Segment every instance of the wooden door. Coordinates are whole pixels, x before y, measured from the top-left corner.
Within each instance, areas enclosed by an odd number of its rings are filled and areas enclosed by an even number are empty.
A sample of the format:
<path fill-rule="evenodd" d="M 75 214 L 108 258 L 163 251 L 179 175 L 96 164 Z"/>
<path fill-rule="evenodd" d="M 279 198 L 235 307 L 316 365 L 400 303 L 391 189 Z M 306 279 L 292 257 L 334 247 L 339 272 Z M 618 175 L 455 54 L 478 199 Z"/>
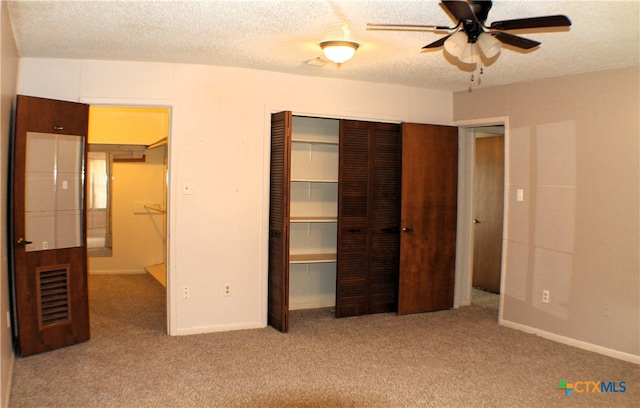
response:
<path fill-rule="evenodd" d="M 474 193 L 473 199 L 474 223 L 473 272 L 472 286 L 484 290 L 495 293 L 500 293 L 504 196 L 504 136 L 493 136 L 475 138 Z"/>
<path fill-rule="evenodd" d="M 400 125 L 377 123 L 373 128 L 370 141 L 371 159 L 370 168 L 371 175 L 370 186 L 370 208 L 369 289 L 368 313 L 397 312 L 399 263 L 400 251 L 400 196 L 401 144 Z"/>
<path fill-rule="evenodd" d="M 369 256 L 369 233 L 368 229 L 369 201 L 369 123 L 342 120 L 340 126 L 338 200 L 336 300 L 335 317 L 343 317 L 367 314 Z"/>
<path fill-rule="evenodd" d="M 25 356 L 86 341 L 90 338 L 89 323 L 86 246 L 85 240 L 86 204 L 84 190 L 88 119 L 88 105 L 23 96 L 17 97 L 15 132 L 12 147 L 10 240 L 13 244 L 11 263 L 14 310 L 14 330 L 18 354 Z"/>
<path fill-rule="evenodd" d="M 289 323 L 289 237 L 290 199 L 290 165 L 292 125 L 292 113 L 287 111 L 273 114 L 271 120 L 271 168 L 269 238 L 268 295 L 268 324 L 282 332 L 287 332 Z"/>
<path fill-rule="evenodd" d="M 336 292 L 336 317 L 396 311 L 397 306 L 397 291 L 399 252 L 399 224 L 400 126 L 395 124 L 342 120 L 340 126 L 340 142 L 338 210 L 338 250 Z"/>
<path fill-rule="evenodd" d="M 402 126 L 402 172 L 401 217 L 400 270 L 399 283 L 398 314 L 404 314 L 448 309 L 453 306 L 455 267 L 457 203 L 457 189 L 458 129 L 454 127 L 405 123 Z"/>

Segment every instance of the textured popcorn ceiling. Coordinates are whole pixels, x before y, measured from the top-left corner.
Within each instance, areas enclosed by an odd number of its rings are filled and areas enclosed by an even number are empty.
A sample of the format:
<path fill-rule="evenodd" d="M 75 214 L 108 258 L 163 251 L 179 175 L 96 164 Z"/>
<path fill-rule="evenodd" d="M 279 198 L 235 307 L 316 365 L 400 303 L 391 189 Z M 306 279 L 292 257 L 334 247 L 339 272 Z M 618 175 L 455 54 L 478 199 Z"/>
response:
<path fill-rule="evenodd" d="M 469 73 L 461 69 L 440 49 L 423 53 L 421 47 L 438 39 L 442 33 L 366 31 L 366 22 L 388 23 L 454 25 L 437 0 L 345 0 L 183 1 L 21 1 L 9 1 L 9 11 L 21 57 L 120 60 L 191 63 L 232 66 L 305 75 L 343 78 L 408 85 L 453 91 L 468 89 Z M 482 87 L 564 75 L 639 65 L 639 33 L 640 1 L 506 1 L 495 0 L 486 24 L 500 20 L 565 13 L 573 22 L 571 29 L 552 32 L 509 32 L 542 42 L 540 47 L 530 53 L 504 47 L 499 57 L 482 74 Z M 358 41 L 361 45 L 354 58 L 339 68 L 333 64 L 313 64 L 320 55 L 319 41 L 343 38 Z"/>

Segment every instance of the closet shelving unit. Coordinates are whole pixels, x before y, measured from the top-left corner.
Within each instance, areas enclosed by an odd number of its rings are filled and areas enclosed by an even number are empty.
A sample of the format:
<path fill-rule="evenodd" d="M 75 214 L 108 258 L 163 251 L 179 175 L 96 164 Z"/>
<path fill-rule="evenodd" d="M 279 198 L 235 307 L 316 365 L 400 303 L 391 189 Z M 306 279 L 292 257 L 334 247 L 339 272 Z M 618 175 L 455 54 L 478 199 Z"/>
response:
<path fill-rule="evenodd" d="M 166 204 L 167 188 L 166 184 L 167 176 L 167 154 L 168 138 L 165 137 L 152 144 L 147 146 L 147 149 L 154 149 L 164 147 L 164 178 L 165 182 L 163 185 L 163 204 L 157 204 L 145 205 L 144 208 L 150 211 L 163 214 L 163 230 L 167 231 L 167 208 Z M 145 267 L 145 270 L 163 286 L 166 288 L 167 284 L 167 273 L 166 269 L 167 253 L 166 236 L 164 236 L 163 249 L 163 259 L 162 263 L 152 265 Z"/>
<path fill-rule="evenodd" d="M 337 214 L 339 123 L 334 120 L 293 116 L 291 146 L 290 211 L 290 234 L 289 263 L 292 274 L 291 289 L 292 308 L 299 308 L 333 306 L 335 302 L 335 285 L 337 250 Z"/>

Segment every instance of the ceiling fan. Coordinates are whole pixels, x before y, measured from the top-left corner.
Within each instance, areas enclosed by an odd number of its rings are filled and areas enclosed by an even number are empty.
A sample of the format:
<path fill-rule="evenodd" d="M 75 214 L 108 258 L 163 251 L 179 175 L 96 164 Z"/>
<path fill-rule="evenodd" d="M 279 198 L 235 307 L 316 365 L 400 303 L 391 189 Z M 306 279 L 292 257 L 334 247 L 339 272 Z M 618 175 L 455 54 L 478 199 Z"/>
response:
<path fill-rule="evenodd" d="M 486 26 L 486 21 L 493 2 L 484 0 L 442 0 L 441 4 L 452 17 L 457 21 L 457 25 L 453 27 L 433 25 L 374 24 L 367 24 L 367 30 L 410 31 L 446 31 L 450 33 L 442 38 L 424 46 L 423 49 L 432 49 L 444 46 L 446 51 L 458 58 L 461 62 L 469 64 L 476 64 L 481 60 L 477 47 L 489 60 L 499 53 L 502 43 L 526 50 L 531 49 L 541 44 L 540 42 L 504 32 L 508 30 L 560 27 L 567 27 L 571 25 L 569 18 L 563 15 L 554 15 L 506 20 L 493 22 Z"/>

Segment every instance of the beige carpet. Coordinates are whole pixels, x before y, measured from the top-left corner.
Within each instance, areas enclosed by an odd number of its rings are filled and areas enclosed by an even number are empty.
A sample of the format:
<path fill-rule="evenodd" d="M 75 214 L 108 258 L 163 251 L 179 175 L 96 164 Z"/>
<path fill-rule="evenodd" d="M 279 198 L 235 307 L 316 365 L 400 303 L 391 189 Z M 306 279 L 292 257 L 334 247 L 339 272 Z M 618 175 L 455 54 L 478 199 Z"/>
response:
<path fill-rule="evenodd" d="M 383 314 L 336 320 L 327 309 L 292 313 L 290 334 L 282 334 L 270 328 L 178 337 L 165 336 L 164 291 L 151 277 L 144 275 L 109 276 L 99 275 L 90 278 L 92 340 L 86 343 L 15 361 L 10 407 L 483 407 L 640 407 L 639 366 L 556 343 L 497 325 L 495 307 L 474 305 L 450 311 L 402 316 Z M 561 381 L 626 381 L 626 393 L 573 393 L 568 396 L 556 388 Z"/>

